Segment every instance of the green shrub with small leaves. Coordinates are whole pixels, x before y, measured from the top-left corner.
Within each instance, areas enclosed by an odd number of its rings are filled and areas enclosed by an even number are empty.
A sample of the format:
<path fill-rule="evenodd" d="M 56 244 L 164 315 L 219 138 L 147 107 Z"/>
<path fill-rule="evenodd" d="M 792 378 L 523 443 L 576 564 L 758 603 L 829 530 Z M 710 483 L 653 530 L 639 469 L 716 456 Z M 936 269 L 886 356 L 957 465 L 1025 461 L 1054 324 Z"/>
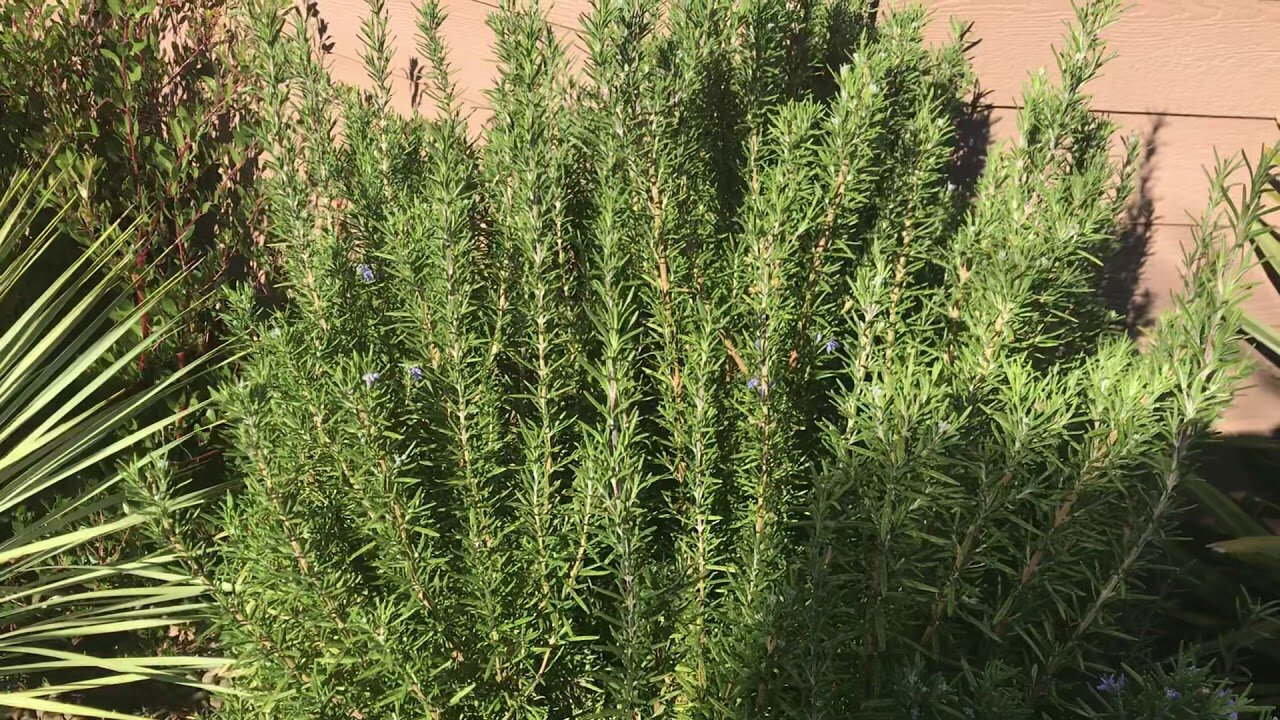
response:
<path fill-rule="evenodd" d="M 139 378 L 150 384 L 219 346 L 223 332 L 216 307 L 204 300 L 225 282 L 249 278 L 267 287 L 266 256 L 249 233 L 256 200 L 252 192 L 255 171 L 254 112 L 247 100 L 239 27 L 231 22 L 232 4 L 225 0 L 7 0 L 0 4 L 0 172 L 15 174 L 23 168 L 51 161 L 85 179 L 77 185 L 76 212 L 61 220 L 61 233 L 85 247 L 117 221 L 136 226 L 136 242 L 115 252 L 133 261 L 119 279 L 133 288 L 136 306 L 142 306 L 172 278 L 180 278 L 180 288 L 146 312 L 138 329 L 143 336 L 174 319 L 182 319 L 181 328 L 136 363 Z"/>
<path fill-rule="evenodd" d="M 1206 673 L 1163 666 L 1148 643 L 1149 592 L 1180 485 L 1193 471 L 1193 451 L 1239 379 L 1240 257 L 1257 220 L 1246 205 L 1207 215 L 1188 256 L 1187 285 L 1141 343 L 1129 338 L 1097 292 L 1130 190 L 1136 146 L 1115 166 L 1109 120 L 1091 113 L 1084 88 L 1108 58 L 1100 34 L 1118 13 L 1115 0 L 1083 2 L 1057 56 L 1059 78 L 1033 74 L 1024 91 L 1016 141 L 995 148 L 975 186 L 958 177 L 957 126 L 972 88 L 963 37 L 931 50 L 921 42 L 926 13 L 908 8 L 876 20 L 875 2 L 759 0 L 596 0 L 583 19 L 580 63 L 537 5 L 507 0 L 490 16 L 498 74 L 484 127 L 474 136 L 449 68 L 438 3 L 420 4 L 417 43 L 427 106 L 406 119 L 390 111 L 391 48 L 385 2 L 371 0 L 363 34 L 369 93 L 330 83 L 316 17 L 260 0 L 246 9 L 255 30 L 269 242 L 279 249 L 289 297 L 282 307 L 264 308 L 247 289 L 232 300 L 244 367 L 222 393 L 243 488 L 226 499 L 218 537 L 174 539 L 221 603 L 220 641 L 242 664 L 224 718 L 1015 718 L 1097 713 L 1146 718 L 1167 710 L 1223 719 L 1235 710 L 1200 691 L 1219 687 Z"/>

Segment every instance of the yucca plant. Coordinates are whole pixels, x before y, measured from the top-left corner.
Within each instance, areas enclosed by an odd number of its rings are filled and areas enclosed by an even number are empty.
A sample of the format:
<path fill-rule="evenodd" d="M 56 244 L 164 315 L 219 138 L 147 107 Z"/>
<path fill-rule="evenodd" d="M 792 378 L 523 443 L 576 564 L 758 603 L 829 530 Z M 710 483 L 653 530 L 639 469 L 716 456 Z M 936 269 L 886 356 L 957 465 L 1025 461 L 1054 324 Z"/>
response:
<path fill-rule="evenodd" d="M 270 238 L 290 282 L 287 306 L 269 312 L 241 292 L 233 319 L 247 353 L 239 376 L 223 393 L 243 488 L 225 501 L 222 535 L 207 545 L 179 536 L 195 572 L 220 591 L 222 640 L 242 664 L 244 696 L 226 705 L 229 718 L 919 718 L 1059 716 L 1075 708 L 1121 717 L 1228 717 L 1246 706 L 1188 660 L 1159 667 L 1146 644 L 1147 587 L 1195 447 L 1239 379 L 1239 258 L 1258 221 L 1253 205 L 1206 217 L 1188 257 L 1187 287 L 1138 352 L 1096 292 L 1131 184 L 1135 146 L 1120 169 L 1110 159 L 1111 122 L 1090 112 L 1084 87 L 1108 57 L 1100 35 L 1119 9 L 1113 0 L 1083 2 L 1058 57 L 1059 81 L 1035 74 L 1024 92 L 1018 140 L 994 151 L 972 196 L 949 178 L 970 77 L 962 38 L 931 51 L 922 45 L 923 10 L 907 8 L 875 24 L 874 2 L 758 0 L 596 0 L 583 20 L 581 73 L 538 5 L 505 0 L 490 18 L 499 70 L 482 136 L 472 140 L 448 66 L 438 3 L 420 4 L 418 44 L 430 108 L 410 119 L 389 112 L 391 42 L 384 2 L 371 0 L 363 36 L 371 93 L 331 85 L 312 17 L 264 0 L 247 11 L 258 37 Z"/>
<path fill-rule="evenodd" d="M 0 333 L 0 707 L 125 719 L 132 715 L 75 703 L 72 699 L 97 689 L 148 680 L 190 683 L 185 674 L 222 661 L 196 657 L 128 656 L 93 652 L 94 640 L 187 623 L 205 607 L 204 588 L 174 566 L 172 554 L 154 553 L 101 564 L 80 563 L 76 551 L 145 524 L 148 515 L 124 508 L 128 479 L 148 464 L 162 460 L 178 441 L 175 437 L 144 452 L 135 449 L 178 421 L 177 413 L 151 413 L 146 423 L 138 423 L 145 410 L 170 394 L 201 366 L 194 364 L 137 393 L 121 382 L 131 364 L 174 329 L 163 325 L 141 341 L 136 334 L 139 319 L 164 297 L 174 277 L 144 304 L 132 306 L 132 293 L 119 283 L 123 252 L 134 239 L 129 227 L 112 227 L 50 281 L 40 284 L 53 255 L 68 250 L 59 244 L 61 221 L 76 209 L 63 198 L 74 193 L 78 182 L 66 173 L 45 177 L 46 169 L 11 176 L 0 199 L 0 299 L 8 316 Z M 179 508 L 201 501 L 201 493 L 175 496 Z"/>
<path fill-rule="evenodd" d="M 1259 260 L 1267 271 L 1269 277 L 1275 278 L 1280 271 L 1280 240 L 1269 225 L 1265 230 L 1256 234 L 1252 241 L 1253 247 Z M 1251 312 L 1246 312 L 1243 317 L 1245 330 L 1251 338 L 1275 357 L 1280 357 L 1280 330 L 1271 326 Z M 1280 166 L 1280 145 L 1265 149 L 1257 161 L 1260 167 L 1273 174 L 1268 184 L 1261 188 L 1265 192 L 1263 200 L 1274 211 L 1280 195 L 1274 173 Z"/>

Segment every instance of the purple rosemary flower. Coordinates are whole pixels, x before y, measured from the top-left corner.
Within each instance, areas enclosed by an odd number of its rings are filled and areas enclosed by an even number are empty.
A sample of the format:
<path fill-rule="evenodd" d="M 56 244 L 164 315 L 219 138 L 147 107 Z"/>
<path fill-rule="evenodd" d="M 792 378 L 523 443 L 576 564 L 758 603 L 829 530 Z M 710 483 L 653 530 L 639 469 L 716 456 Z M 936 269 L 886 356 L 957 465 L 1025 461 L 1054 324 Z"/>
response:
<path fill-rule="evenodd" d="M 748 389 L 755 390 L 762 398 L 765 393 L 765 389 L 760 379 L 756 377 L 751 377 L 748 381 L 747 385 Z"/>
<path fill-rule="evenodd" d="M 372 388 L 374 385 L 380 378 L 380 373 L 376 372 L 370 372 L 363 375 L 362 378 L 367 388 Z"/>
<path fill-rule="evenodd" d="M 363 280 L 366 282 L 373 282 L 376 278 L 375 274 L 370 265 L 361 262 L 357 267 L 358 272 Z"/>
<path fill-rule="evenodd" d="M 1175 701 L 1181 698 L 1181 693 L 1177 690 L 1173 688 L 1165 688 L 1165 696 L 1168 700 Z"/>
<path fill-rule="evenodd" d="M 830 339 L 825 343 L 824 347 L 824 351 L 826 354 L 830 354 L 834 352 L 839 347 L 839 343 L 834 339 Z"/>
<path fill-rule="evenodd" d="M 1095 686 L 1098 691 L 1106 693 L 1118 693 L 1122 692 L 1127 682 L 1123 673 L 1119 675 L 1114 675 L 1100 676 L 1098 684 Z"/>
<path fill-rule="evenodd" d="M 416 382 L 419 382 L 423 380 L 425 376 L 424 372 L 421 367 L 417 365 L 414 365 L 409 368 L 409 374 L 412 380 Z"/>

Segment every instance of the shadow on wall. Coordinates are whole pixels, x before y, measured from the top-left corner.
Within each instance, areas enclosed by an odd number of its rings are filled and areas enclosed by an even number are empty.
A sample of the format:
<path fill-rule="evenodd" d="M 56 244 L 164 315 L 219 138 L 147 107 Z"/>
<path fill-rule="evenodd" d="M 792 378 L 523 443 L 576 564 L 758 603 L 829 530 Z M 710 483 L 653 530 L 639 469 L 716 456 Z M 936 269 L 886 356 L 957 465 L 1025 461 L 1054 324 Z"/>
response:
<path fill-rule="evenodd" d="M 965 113 L 959 120 L 957 130 L 957 149 L 951 165 L 949 181 L 954 184 L 967 203 L 972 201 L 977 191 L 977 184 L 985 169 L 986 159 L 990 148 L 993 123 L 993 106 L 988 102 L 989 92 L 978 86 L 969 102 Z"/>
<path fill-rule="evenodd" d="M 1150 128 L 1137 142 L 1141 142 L 1141 153 L 1134 189 L 1122 220 L 1120 241 L 1116 252 L 1104 265 L 1106 281 L 1101 291 L 1111 309 L 1122 316 L 1130 336 L 1136 338 L 1140 331 L 1152 323 L 1152 290 L 1142 286 L 1142 271 L 1151 252 L 1151 242 L 1155 213 L 1151 191 L 1153 170 L 1159 142 L 1159 135 L 1165 123 L 1163 116 L 1155 116 Z"/>

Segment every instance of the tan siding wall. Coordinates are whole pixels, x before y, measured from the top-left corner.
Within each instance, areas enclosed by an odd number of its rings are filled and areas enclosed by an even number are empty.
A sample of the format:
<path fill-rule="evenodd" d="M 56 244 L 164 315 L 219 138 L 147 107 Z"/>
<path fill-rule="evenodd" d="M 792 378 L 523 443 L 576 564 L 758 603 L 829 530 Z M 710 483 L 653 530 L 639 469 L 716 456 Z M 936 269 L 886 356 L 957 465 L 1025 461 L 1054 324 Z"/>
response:
<path fill-rule="evenodd" d="M 1189 216 L 1200 213 L 1206 198 L 1205 166 L 1213 164 L 1215 153 L 1253 152 L 1280 137 L 1274 120 L 1280 103 L 1280 0 L 1134 0 L 1128 13 L 1107 33 L 1117 57 L 1091 87 L 1097 109 L 1110 113 L 1124 130 L 1138 133 L 1153 149 L 1142 194 L 1154 211 L 1148 257 L 1140 287 L 1154 311 L 1167 306 L 1169 289 L 1178 283 L 1180 248 L 1190 237 Z M 980 41 L 971 53 L 981 84 L 994 108 L 992 137 L 997 141 L 1013 135 L 1020 88 L 1031 70 L 1054 65 L 1051 47 L 1059 42 L 1064 24 L 1071 16 L 1071 0 L 925 0 L 934 14 L 930 37 L 937 42 L 949 36 L 951 17 L 972 23 L 971 37 Z M 465 103 L 477 128 L 487 115 L 484 91 L 493 81 L 492 33 L 484 21 L 494 4 L 473 0 L 444 0 L 449 16 L 443 28 Z M 340 79 L 363 84 L 364 74 L 359 61 L 359 27 L 365 15 L 365 0 L 318 0 L 334 40 L 333 73 Z M 1222 422 L 1222 429 L 1235 432 L 1269 432 L 1280 425 L 1280 376 L 1262 369 Z M 403 74 L 413 53 L 415 11 L 413 0 L 387 0 L 396 44 L 397 108 L 409 111 L 409 85 Z M 587 0 L 557 0 L 550 15 L 568 43 L 579 46 L 574 29 Z M 1280 325 L 1280 297 L 1265 282 L 1250 303 L 1255 310 Z M 901 5 L 906 0 L 885 0 L 885 6 Z"/>

